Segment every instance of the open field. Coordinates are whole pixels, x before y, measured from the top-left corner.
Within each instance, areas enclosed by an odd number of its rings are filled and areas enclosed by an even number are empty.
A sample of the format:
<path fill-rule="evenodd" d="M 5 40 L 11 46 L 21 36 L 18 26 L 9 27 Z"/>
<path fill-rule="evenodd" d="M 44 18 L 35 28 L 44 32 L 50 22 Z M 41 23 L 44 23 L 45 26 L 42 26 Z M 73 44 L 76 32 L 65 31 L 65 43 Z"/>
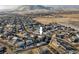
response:
<path fill-rule="evenodd" d="M 36 20 L 38 22 L 42 23 L 43 24 L 56 23 L 63 24 L 67 26 L 69 25 L 73 27 L 79 28 L 79 14 L 55 14 L 57 15 L 49 16 L 37 17 L 33 19 Z"/>
<path fill-rule="evenodd" d="M 50 17 L 44 16 L 46 17 L 42 16 L 44 17 L 37 17 L 33 19 L 39 22 L 48 24 L 49 23 L 55 22 L 59 23 L 64 22 L 77 21 L 79 21 L 79 14 L 57 14 L 59 15 L 50 16 L 52 17 L 48 16 Z"/>

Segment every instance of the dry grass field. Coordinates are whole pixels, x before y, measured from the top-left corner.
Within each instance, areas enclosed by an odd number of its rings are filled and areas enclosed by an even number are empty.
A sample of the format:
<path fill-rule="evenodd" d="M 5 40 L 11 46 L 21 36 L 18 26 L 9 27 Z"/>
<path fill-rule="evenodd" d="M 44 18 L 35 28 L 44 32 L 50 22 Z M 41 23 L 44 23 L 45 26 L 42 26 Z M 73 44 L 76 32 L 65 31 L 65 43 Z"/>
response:
<path fill-rule="evenodd" d="M 38 22 L 40 22 L 44 24 L 47 24 L 55 22 L 59 23 L 66 22 L 67 23 L 68 22 L 75 21 L 79 21 L 79 14 L 58 14 L 58 15 L 50 17 L 37 17 L 33 19 L 36 20 Z M 63 17 L 58 17 L 61 16 Z"/>
<path fill-rule="evenodd" d="M 52 16 L 48 15 L 50 16 L 43 16 L 34 18 L 34 21 L 35 19 L 38 23 L 39 22 L 43 24 L 56 23 L 63 24 L 69 26 L 69 25 L 73 27 L 77 27 L 75 28 L 79 29 L 79 14 L 56 14 Z"/>

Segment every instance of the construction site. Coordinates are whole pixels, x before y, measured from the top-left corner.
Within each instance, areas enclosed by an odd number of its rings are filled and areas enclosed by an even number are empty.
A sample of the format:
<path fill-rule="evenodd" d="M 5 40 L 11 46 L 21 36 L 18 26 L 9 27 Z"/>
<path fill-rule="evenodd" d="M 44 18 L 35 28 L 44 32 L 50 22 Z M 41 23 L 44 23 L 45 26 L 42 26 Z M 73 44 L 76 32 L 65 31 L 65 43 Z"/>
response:
<path fill-rule="evenodd" d="M 79 52 L 79 23 L 78 25 L 79 19 L 79 14 L 78 14 L 79 12 L 73 12 L 75 11 L 69 12 L 60 12 L 60 11 L 56 13 L 51 12 L 47 13 L 43 12 L 45 13 L 40 13 L 36 14 L 35 12 L 35 14 L 31 12 L 31 14 L 24 14 L 24 11 L 23 13 L 17 12 L 19 13 L 12 12 L 14 13 L 4 13 L 0 14 L 0 54 L 78 54 Z"/>

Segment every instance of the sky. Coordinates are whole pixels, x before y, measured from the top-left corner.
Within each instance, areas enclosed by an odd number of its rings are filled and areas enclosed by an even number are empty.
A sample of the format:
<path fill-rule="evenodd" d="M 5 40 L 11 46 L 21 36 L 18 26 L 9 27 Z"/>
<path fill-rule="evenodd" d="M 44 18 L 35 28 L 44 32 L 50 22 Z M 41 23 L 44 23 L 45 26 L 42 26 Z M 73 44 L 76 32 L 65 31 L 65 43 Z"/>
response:
<path fill-rule="evenodd" d="M 18 7 L 20 6 L 17 5 L 0 5 L 0 10 L 8 10 L 9 9 L 13 10 L 17 8 Z"/>

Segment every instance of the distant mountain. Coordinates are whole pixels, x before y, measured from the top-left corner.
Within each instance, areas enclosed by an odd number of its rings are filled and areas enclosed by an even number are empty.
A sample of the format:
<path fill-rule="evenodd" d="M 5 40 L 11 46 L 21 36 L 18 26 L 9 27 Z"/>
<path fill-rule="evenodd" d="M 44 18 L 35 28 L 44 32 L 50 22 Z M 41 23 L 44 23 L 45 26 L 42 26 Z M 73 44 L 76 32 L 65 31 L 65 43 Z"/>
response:
<path fill-rule="evenodd" d="M 44 9 L 49 10 L 51 8 L 46 6 L 40 5 L 24 5 L 19 7 L 15 10 L 24 11 L 29 10 L 33 10 L 40 9 L 38 10 Z"/>
<path fill-rule="evenodd" d="M 29 14 L 34 13 L 32 14 L 41 13 L 46 13 L 53 12 L 66 11 L 79 11 L 79 5 L 22 5 L 20 6 L 14 10 L 12 10 L 12 13 L 16 13 L 25 14 Z"/>
<path fill-rule="evenodd" d="M 34 14 L 39 13 L 43 13 L 50 12 L 51 7 L 49 7 L 41 5 L 21 5 L 23 6 L 19 6 L 16 10 L 15 8 L 14 13 L 19 13 L 23 14 L 21 13 L 25 14 L 34 13 L 32 14 L 36 13 Z"/>
<path fill-rule="evenodd" d="M 79 5 L 24 5 L 22 6 L 21 6 L 17 9 L 20 10 L 28 10 L 26 9 L 33 10 L 38 9 L 42 9 L 51 10 L 49 9 L 55 10 L 53 9 L 57 10 L 68 9 L 79 9 Z"/>

